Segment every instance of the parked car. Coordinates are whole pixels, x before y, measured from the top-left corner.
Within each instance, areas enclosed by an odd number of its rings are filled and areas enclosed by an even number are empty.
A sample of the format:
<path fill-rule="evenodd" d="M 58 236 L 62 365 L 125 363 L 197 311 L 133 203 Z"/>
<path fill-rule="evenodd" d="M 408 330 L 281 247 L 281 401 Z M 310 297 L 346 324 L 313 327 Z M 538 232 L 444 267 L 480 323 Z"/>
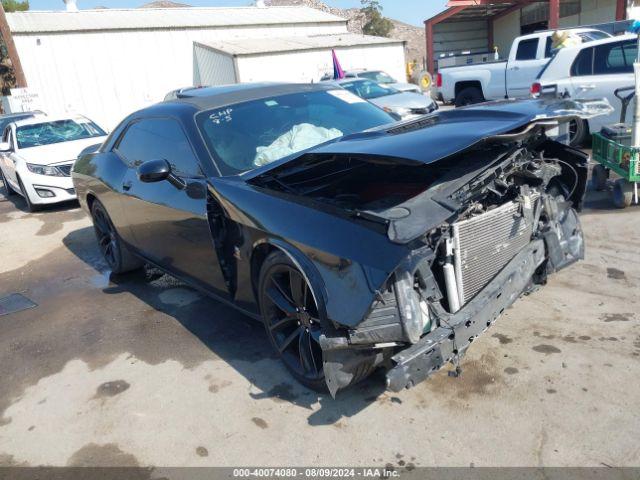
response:
<path fill-rule="evenodd" d="M 581 145 L 589 136 L 590 132 L 598 132 L 605 125 L 619 122 L 622 108 L 621 101 L 614 96 L 615 89 L 627 87 L 633 87 L 635 83 L 633 64 L 637 57 L 637 37 L 633 35 L 624 35 L 592 42 L 576 47 L 561 49 L 541 72 L 531 87 L 531 93 L 534 97 L 542 94 L 574 99 L 586 99 L 607 98 L 614 110 L 610 115 L 600 116 L 587 120 L 577 120 L 572 123 L 572 145 Z M 633 109 L 629 108 L 627 112 L 627 121 L 631 121 Z"/>
<path fill-rule="evenodd" d="M 364 99 L 397 116 L 401 119 L 407 119 L 414 118 L 418 116 L 428 114 L 438 109 L 437 103 L 430 97 L 412 92 L 401 92 L 389 86 L 385 85 L 379 84 L 371 80 L 363 79 L 344 79 L 334 81 L 333 83 Z"/>
<path fill-rule="evenodd" d="M 356 69 L 358 70 L 350 70 L 345 72 L 345 79 L 353 79 L 357 78 L 368 79 L 380 84 L 391 87 L 401 92 L 411 92 L 421 94 L 423 93 L 418 85 L 404 82 L 399 82 L 384 71 L 377 70 Z M 320 81 L 328 81 L 333 80 L 333 77 L 329 75 L 325 75 Z"/>
<path fill-rule="evenodd" d="M 78 116 L 52 118 L 37 116 L 32 118 L 15 121 L 5 127 L 0 145 L 0 172 L 7 194 L 19 194 L 24 197 L 29 211 L 35 211 L 42 205 L 72 200 L 76 198 L 71 178 L 71 168 L 78 156 L 85 148 L 102 142 L 106 137 L 106 132 L 86 117 Z"/>
<path fill-rule="evenodd" d="M 446 102 L 453 102 L 457 107 L 491 100 L 509 98 L 528 98 L 531 85 L 540 71 L 552 56 L 552 37 L 553 31 L 544 31 L 518 37 L 514 40 L 507 60 L 461 66 L 440 68 L 436 77 L 436 84 L 438 95 Z M 604 38 L 610 38 L 609 34 L 598 30 L 585 28 L 575 28 L 567 31 L 582 38 L 583 42 L 589 42 Z"/>
<path fill-rule="evenodd" d="M 97 151 L 81 156 L 71 172 L 79 201 L 92 218 L 99 246 L 113 273 L 125 273 L 149 262 L 263 322 L 271 345 L 294 377 L 305 385 L 333 393 L 364 378 L 382 363 L 389 362 L 388 387 L 396 391 L 418 383 L 450 361 L 457 362 L 473 340 L 523 293 L 544 284 L 548 275 L 584 257 L 584 246 L 577 210 L 581 207 L 587 176 L 587 155 L 546 138 L 551 119 L 572 113 L 565 101 L 560 112 L 540 101 L 505 102 L 448 111 L 399 123 L 382 110 L 333 85 L 246 84 L 198 90 L 189 97 L 149 107 L 126 117 Z"/>

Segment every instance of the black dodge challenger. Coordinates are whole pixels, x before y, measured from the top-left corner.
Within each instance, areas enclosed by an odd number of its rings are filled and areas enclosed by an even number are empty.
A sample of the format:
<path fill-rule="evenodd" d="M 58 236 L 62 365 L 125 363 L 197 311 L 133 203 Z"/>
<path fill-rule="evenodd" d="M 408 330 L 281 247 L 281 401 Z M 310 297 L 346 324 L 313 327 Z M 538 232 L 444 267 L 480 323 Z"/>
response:
<path fill-rule="evenodd" d="M 328 388 L 331 394 L 366 377 L 379 366 L 387 367 L 388 388 L 397 391 L 419 383 L 448 362 L 456 365 L 470 344 L 520 296 L 545 283 L 548 275 L 584 257 L 583 236 L 576 211 L 581 207 L 587 176 L 587 155 L 548 138 L 548 130 L 573 117 L 543 101 L 501 102 L 437 113 L 401 123 L 374 106 L 333 85 L 248 84 L 192 90 L 128 116 L 99 148 L 84 153 L 74 166 L 73 178 L 82 207 L 91 215 L 100 249 L 114 273 L 124 273 L 150 263 L 263 322 L 271 343 L 293 376 L 312 389 Z"/>

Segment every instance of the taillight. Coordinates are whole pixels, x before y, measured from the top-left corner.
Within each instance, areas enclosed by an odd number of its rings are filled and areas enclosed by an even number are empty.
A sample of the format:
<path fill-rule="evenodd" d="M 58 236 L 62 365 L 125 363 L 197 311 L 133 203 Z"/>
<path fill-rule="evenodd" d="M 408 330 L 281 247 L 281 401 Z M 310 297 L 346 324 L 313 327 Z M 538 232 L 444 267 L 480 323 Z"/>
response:
<path fill-rule="evenodd" d="M 441 86 L 442 88 L 442 77 L 441 73 L 437 73 L 436 80 L 436 87 L 440 88 Z"/>
<path fill-rule="evenodd" d="M 536 82 L 532 84 L 530 88 L 530 92 L 531 96 L 535 98 L 539 97 L 542 91 L 542 87 L 540 83 Z"/>

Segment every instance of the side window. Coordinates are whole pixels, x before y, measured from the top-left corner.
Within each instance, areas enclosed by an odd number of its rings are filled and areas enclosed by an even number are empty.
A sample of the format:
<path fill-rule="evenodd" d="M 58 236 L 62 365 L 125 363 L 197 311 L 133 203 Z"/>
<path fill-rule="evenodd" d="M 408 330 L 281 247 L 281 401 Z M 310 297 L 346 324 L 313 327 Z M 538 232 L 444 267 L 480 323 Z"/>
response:
<path fill-rule="evenodd" d="M 545 58 L 551 58 L 552 56 L 552 51 L 553 41 L 552 36 L 548 36 L 546 39 L 545 48 Z"/>
<path fill-rule="evenodd" d="M 129 126 L 118 143 L 115 149 L 124 159 L 129 166 L 133 168 L 149 160 L 165 159 L 170 163 L 175 173 L 182 176 L 195 177 L 202 175 L 198 162 L 191 148 L 190 144 L 179 123 L 172 119 L 153 118 L 136 121 Z"/>
<path fill-rule="evenodd" d="M 593 74 L 593 56 L 594 48 L 586 48 L 581 51 L 576 58 L 571 68 L 571 76 L 584 76 Z"/>
<path fill-rule="evenodd" d="M 626 41 L 603 45 L 595 47 L 594 70 L 594 74 L 610 74 L 633 73 L 633 61 L 635 60 L 637 52 L 637 45 L 635 41 Z"/>
<path fill-rule="evenodd" d="M 520 41 L 517 48 L 516 56 L 516 60 L 524 61 L 525 60 L 535 60 L 537 55 L 538 44 L 539 42 L 538 38 L 529 39 Z"/>
<path fill-rule="evenodd" d="M 3 143 L 9 143 L 10 139 L 10 133 L 11 129 L 8 125 L 8 127 L 6 127 L 3 133 L 2 140 Z"/>

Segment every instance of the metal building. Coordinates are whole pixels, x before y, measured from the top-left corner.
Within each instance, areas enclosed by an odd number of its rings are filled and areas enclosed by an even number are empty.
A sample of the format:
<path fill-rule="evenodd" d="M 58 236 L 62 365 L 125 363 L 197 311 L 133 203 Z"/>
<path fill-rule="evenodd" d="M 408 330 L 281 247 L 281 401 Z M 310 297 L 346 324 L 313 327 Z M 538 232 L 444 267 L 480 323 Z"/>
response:
<path fill-rule="evenodd" d="M 634 6 L 639 0 L 449 0 L 444 11 L 425 21 L 428 70 L 433 73 L 436 69 L 440 58 L 463 54 L 475 54 L 482 61 L 490 61 L 494 59 L 494 48 L 498 48 L 498 53 L 501 58 L 507 58 L 513 40 L 518 36 L 539 30 L 563 28 L 582 25 L 593 25 L 633 18 Z"/>
<path fill-rule="evenodd" d="M 212 85 L 240 82 L 271 81 L 285 81 L 305 83 L 319 80 L 323 75 L 333 72 L 331 50 L 335 49 L 342 66 L 345 70 L 362 68 L 381 69 L 398 79 L 405 79 L 404 41 L 347 33 L 346 34 L 318 35 L 298 37 L 199 42 L 194 43 L 194 83 Z"/>
<path fill-rule="evenodd" d="M 168 91 L 193 84 L 193 42 L 225 42 L 237 39 L 261 39 L 340 34 L 347 32 L 345 19 L 306 7 L 237 7 L 227 8 L 113 9 L 47 12 L 32 11 L 6 14 L 29 87 L 39 94 L 42 106 L 47 112 L 56 113 L 73 111 L 85 114 L 107 128 L 112 128 L 128 113 L 163 99 Z"/>

